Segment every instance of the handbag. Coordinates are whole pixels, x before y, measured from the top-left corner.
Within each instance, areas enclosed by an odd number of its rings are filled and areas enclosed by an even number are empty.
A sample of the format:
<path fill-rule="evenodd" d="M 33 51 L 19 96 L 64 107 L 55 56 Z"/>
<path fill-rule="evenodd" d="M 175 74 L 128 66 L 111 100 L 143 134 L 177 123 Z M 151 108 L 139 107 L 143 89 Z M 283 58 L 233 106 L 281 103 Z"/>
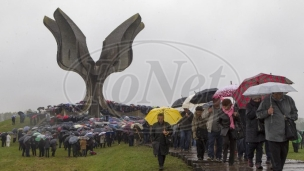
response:
<path fill-rule="evenodd" d="M 204 128 L 197 127 L 196 132 L 196 137 L 199 139 L 203 140 L 207 140 L 208 138 L 208 133 L 207 129 L 202 129 Z"/>
<path fill-rule="evenodd" d="M 285 135 L 287 140 L 293 141 L 297 139 L 298 138 L 297 134 L 296 123 L 291 119 L 286 117 L 286 116 L 282 110 L 281 108 L 276 101 L 274 101 L 281 112 L 284 116 L 285 120 Z"/>
<path fill-rule="evenodd" d="M 235 129 L 231 129 L 230 132 L 231 130 L 232 137 L 233 139 L 238 140 L 244 138 L 244 133 L 242 128 L 240 127 L 235 127 Z"/>
<path fill-rule="evenodd" d="M 265 134 L 265 127 L 264 120 L 257 118 L 257 132 L 263 134 Z"/>

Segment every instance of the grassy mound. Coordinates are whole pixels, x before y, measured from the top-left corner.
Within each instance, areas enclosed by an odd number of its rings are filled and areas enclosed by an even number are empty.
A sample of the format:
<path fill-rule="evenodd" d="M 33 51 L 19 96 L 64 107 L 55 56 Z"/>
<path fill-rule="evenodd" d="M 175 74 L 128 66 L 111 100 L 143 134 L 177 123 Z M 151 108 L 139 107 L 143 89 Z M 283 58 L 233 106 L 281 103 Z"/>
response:
<path fill-rule="evenodd" d="M 18 142 L 14 143 L 11 143 L 11 147 L 0 147 L 0 165 L 1 170 L 10 171 L 62 171 L 112 171 L 143 171 L 158 170 L 158 166 L 157 157 L 154 157 L 152 153 L 152 148 L 141 146 L 130 147 L 126 144 L 118 145 L 116 142 L 112 147 L 100 148 L 95 150 L 97 155 L 92 156 L 73 158 L 75 157 L 67 157 L 67 152 L 63 148 L 57 149 L 55 157 L 46 158 L 44 157 L 21 157 L 21 151 L 18 151 Z M 165 170 L 170 170 L 189 171 L 192 169 L 179 159 L 168 155 L 165 164 Z M 8 120 L 0 123 L 0 132 L 4 132 L 11 131 L 14 127 L 18 128 L 26 126 L 28 124 L 23 124 L 17 123 L 15 126 L 11 125 L 11 121 Z M 27 119 L 25 123 L 30 123 Z"/>

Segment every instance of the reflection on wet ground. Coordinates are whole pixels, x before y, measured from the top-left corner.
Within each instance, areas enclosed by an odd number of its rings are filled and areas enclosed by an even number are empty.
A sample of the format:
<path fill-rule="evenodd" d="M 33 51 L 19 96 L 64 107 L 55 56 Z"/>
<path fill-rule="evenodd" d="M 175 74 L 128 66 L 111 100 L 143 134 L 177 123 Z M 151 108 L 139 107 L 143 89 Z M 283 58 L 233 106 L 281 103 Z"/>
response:
<path fill-rule="evenodd" d="M 247 162 L 245 161 L 238 161 L 237 158 L 233 166 L 229 166 L 229 165 L 230 164 L 226 163 L 211 161 L 206 161 L 207 157 L 206 153 L 203 161 L 198 161 L 196 154 L 196 148 L 194 147 L 193 146 L 189 152 L 182 152 L 179 150 L 170 149 L 170 155 L 177 157 L 184 161 L 187 165 L 192 166 L 193 170 L 196 171 L 252 171 L 259 170 L 255 168 L 255 166 L 251 168 L 247 166 Z M 288 159 L 285 164 L 284 167 L 284 171 L 303 171 L 304 169 L 304 162 L 302 161 L 292 160 Z M 262 165 L 265 171 L 271 171 L 271 165 L 265 163 L 266 159 L 266 157 L 264 154 L 262 161 L 263 161 Z"/>

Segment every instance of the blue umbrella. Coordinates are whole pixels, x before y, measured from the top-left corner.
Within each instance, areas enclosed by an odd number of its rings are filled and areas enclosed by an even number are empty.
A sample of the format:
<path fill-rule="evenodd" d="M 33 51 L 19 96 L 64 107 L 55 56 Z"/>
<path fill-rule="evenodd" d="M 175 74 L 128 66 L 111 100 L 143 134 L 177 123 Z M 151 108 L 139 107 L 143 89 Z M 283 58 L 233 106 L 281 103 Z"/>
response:
<path fill-rule="evenodd" d="M 29 126 L 25 126 L 23 129 L 24 132 L 26 132 L 31 128 Z"/>
<path fill-rule="evenodd" d="M 87 137 L 92 138 L 93 136 L 93 134 L 92 133 L 88 133 L 84 136 Z"/>
<path fill-rule="evenodd" d="M 71 138 L 70 136 L 69 142 L 70 144 L 74 144 L 78 141 L 78 137 L 76 136 L 72 136 Z"/>

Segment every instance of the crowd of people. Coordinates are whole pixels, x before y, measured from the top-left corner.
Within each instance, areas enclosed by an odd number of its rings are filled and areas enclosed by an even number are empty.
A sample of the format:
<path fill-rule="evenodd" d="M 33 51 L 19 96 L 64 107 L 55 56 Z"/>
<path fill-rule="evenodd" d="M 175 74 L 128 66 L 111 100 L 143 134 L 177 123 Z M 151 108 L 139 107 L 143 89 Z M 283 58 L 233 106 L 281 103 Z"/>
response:
<path fill-rule="evenodd" d="M 271 165 L 274 171 L 279 171 L 283 169 L 289 148 L 289 142 L 286 138 L 284 128 L 285 116 L 295 121 L 298 118 L 297 109 L 292 98 L 284 93 L 274 93 L 263 98 L 260 96 L 252 96 L 245 109 L 241 109 L 229 99 L 215 98 L 202 106 L 196 106 L 194 114 L 186 107 L 181 114 L 182 118 L 175 125 L 171 125 L 164 121 L 164 113 L 158 115 L 158 122 L 151 126 L 146 122 L 140 125 L 132 127 L 129 125 L 121 129 L 106 132 L 98 131 L 99 127 L 91 122 L 85 116 L 70 116 L 59 121 L 63 123 L 58 125 L 58 120 L 51 125 L 51 121 L 47 114 L 41 116 L 48 118 L 45 122 L 49 125 L 48 126 L 17 130 L 1 134 L 2 147 L 9 146 L 12 138 L 14 144 L 18 138 L 19 146 L 19 150 L 22 151 L 22 156 L 36 156 L 36 150 L 39 150 L 39 157 L 49 157 L 51 152 L 51 156 L 55 157 L 57 146 L 62 147 L 66 150 L 69 156 L 87 156 L 88 151 L 92 155 L 96 154 L 93 149 L 98 148 L 111 147 L 116 140 L 119 145 L 122 141 L 130 146 L 134 146 L 134 139 L 140 140 L 140 144 L 146 144 L 152 142 L 154 155 L 158 156 L 159 168 L 163 169 L 166 156 L 168 154 L 170 145 L 176 150 L 188 152 L 193 145 L 196 145 L 197 155 L 198 160 L 204 160 L 205 153 L 207 153 L 206 161 L 228 162 L 230 166 L 234 165 L 236 158 L 240 161 L 244 160 L 248 163 L 248 167 L 256 167 L 256 169 L 263 169 L 262 164 L 262 154 L 266 154 L 266 163 Z M 293 142 L 294 151 L 298 153 L 299 145 L 302 141 L 303 134 L 299 132 L 298 135 L 299 139 Z M 86 122 L 85 126 L 80 128 L 73 128 L 73 121 L 74 122 Z M 16 117 L 12 116 L 12 124 L 15 124 Z M 68 126 L 64 124 L 72 124 Z"/>
<path fill-rule="evenodd" d="M 256 169 L 263 169 L 262 164 L 262 155 L 266 152 L 266 164 L 270 164 L 274 171 L 282 171 L 285 163 L 289 148 L 289 140 L 286 139 L 285 132 L 285 120 L 284 115 L 289 118 L 295 121 L 298 117 L 297 109 L 292 98 L 284 93 L 277 92 L 263 98 L 260 96 L 253 96 L 245 109 L 241 109 L 229 99 L 215 98 L 210 102 L 196 108 L 194 114 L 187 108 L 181 113 L 182 118 L 177 124 L 167 128 L 167 123 L 163 121 L 163 114 L 159 115 L 157 123 L 152 126 L 151 138 L 153 143 L 154 152 L 158 157 L 160 169 L 163 169 L 165 157 L 169 152 L 167 148 L 171 145 L 177 150 L 187 152 L 195 142 L 197 149 L 197 154 L 198 160 L 204 160 L 205 153 L 207 153 L 206 161 L 224 162 L 228 162 L 230 166 L 235 165 L 235 160 L 244 161 L 248 162 L 248 167 L 256 167 Z M 293 141 L 294 151 L 298 153 L 299 144 L 302 143 L 302 135 L 298 133 L 299 139 Z M 168 143 L 167 137 L 168 133 L 173 139 L 172 143 Z M 255 155 L 255 162 L 253 160 Z"/>

